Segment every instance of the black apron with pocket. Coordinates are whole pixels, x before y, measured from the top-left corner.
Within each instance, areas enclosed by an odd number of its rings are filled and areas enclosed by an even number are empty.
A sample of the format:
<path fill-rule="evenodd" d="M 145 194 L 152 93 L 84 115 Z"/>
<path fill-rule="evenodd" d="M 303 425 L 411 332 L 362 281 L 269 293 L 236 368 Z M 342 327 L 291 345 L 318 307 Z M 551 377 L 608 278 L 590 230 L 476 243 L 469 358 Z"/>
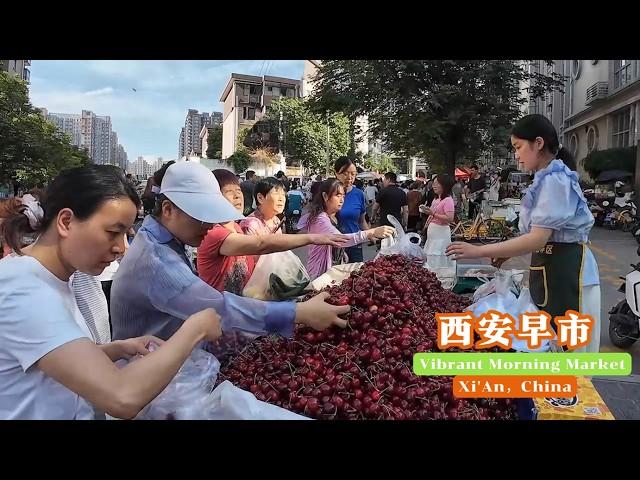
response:
<path fill-rule="evenodd" d="M 532 254 L 530 269 L 529 283 L 532 300 L 540 310 L 546 312 L 553 318 L 557 316 L 564 316 L 567 310 L 571 309 L 579 312 L 581 303 L 582 287 L 581 279 L 583 262 L 585 253 L 585 245 L 578 243 L 570 243 L 548 242 L 544 248 Z M 555 330 L 556 326 L 553 321 L 551 327 Z"/>

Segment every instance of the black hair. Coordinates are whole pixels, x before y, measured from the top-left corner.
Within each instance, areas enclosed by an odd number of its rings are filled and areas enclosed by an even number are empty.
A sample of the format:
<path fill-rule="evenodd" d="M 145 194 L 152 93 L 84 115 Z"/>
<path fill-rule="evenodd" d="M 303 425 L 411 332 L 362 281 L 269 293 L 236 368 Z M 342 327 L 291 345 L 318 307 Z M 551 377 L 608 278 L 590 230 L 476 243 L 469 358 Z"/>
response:
<path fill-rule="evenodd" d="M 576 162 L 572 153 L 565 147 L 559 148 L 560 146 L 557 132 L 551 121 L 544 116 L 539 114 L 531 114 L 524 117 L 517 121 L 512 130 L 512 135 L 517 138 L 531 142 L 538 137 L 542 138 L 544 142 L 544 148 L 556 158 L 562 160 L 571 170 L 576 171 Z"/>
<path fill-rule="evenodd" d="M 416 174 L 416 177 L 419 178 L 427 178 L 427 175 L 425 170 L 418 170 Z"/>
<path fill-rule="evenodd" d="M 154 173 L 153 177 L 154 179 L 155 185 L 159 187 L 161 186 L 162 181 L 167 169 L 176 162 L 173 159 L 165 164 L 158 170 Z"/>
<path fill-rule="evenodd" d="M 257 206 L 259 205 L 258 198 L 258 194 L 265 196 L 274 188 L 279 189 L 285 190 L 283 182 L 273 177 L 268 177 L 263 179 L 262 179 L 255 184 L 254 193 L 254 198 Z"/>
<path fill-rule="evenodd" d="M 423 184 L 419 181 L 415 181 L 411 183 L 409 187 L 410 190 L 417 190 L 421 188 Z"/>
<path fill-rule="evenodd" d="M 472 169 L 479 170 L 479 168 L 477 164 L 473 164 L 469 167 Z"/>
<path fill-rule="evenodd" d="M 53 179 L 39 199 L 44 215 L 36 229 L 31 228 L 28 221 L 22 221 L 22 217 L 26 219 L 21 209 L 13 214 L 21 216 L 15 221 L 3 221 L 0 233 L 7 243 L 17 254 L 21 256 L 21 238 L 28 234 L 45 232 L 54 221 L 60 211 L 66 208 L 72 209 L 75 217 L 82 221 L 92 216 L 106 201 L 123 198 L 128 198 L 135 204 L 136 209 L 140 209 L 141 201 L 136 191 L 119 167 L 108 165 L 89 165 L 65 170 Z"/>
<path fill-rule="evenodd" d="M 335 173 L 341 173 L 352 165 L 355 165 L 353 159 L 347 156 L 341 156 L 335 161 L 334 165 L 334 169 Z"/>
<path fill-rule="evenodd" d="M 248 180 L 254 177 L 255 175 L 255 171 L 251 170 L 247 170 L 245 173 L 245 178 Z"/>
<path fill-rule="evenodd" d="M 397 179 L 397 175 L 393 172 L 386 172 L 384 176 L 387 181 L 389 181 L 393 183 L 396 183 Z"/>
<path fill-rule="evenodd" d="M 445 174 L 439 174 L 436 179 L 442 188 L 442 192 L 440 195 L 440 199 L 446 198 L 447 196 L 451 196 L 452 189 L 455 183 L 455 181 L 453 177 L 449 175 Z"/>
<path fill-rule="evenodd" d="M 285 175 L 283 171 L 278 171 L 276 175 L 276 178 L 280 179 L 281 178 Z"/>
<path fill-rule="evenodd" d="M 318 184 L 319 186 L 307 208 L 307 212 L 309 213 L 308 225 L 311 225 L 320 214 L 325 211 L 326 202 L 322 193 L 326 193 L 328 198 L 330 198 L 338 193 L 341 188 L 344 194 L 344 188 L 341 182 L 336 178 L 329 178 Z"/>
<path fill-rule="evenodd" d="M 232 172 L 228 170 L 224 169 L 216 169 L 212 171 L 212 172 L 218 182 L 220 189 L 230 184 L 239 185 L 240 183 L 236 175 Z"/>
<path fill-rule="evenodd" d="M 164 194 L 158 194 L 155 199 L 155 203 L 152 212 L 152 216 L 153 216 L 157 219 L 161 217 L 162 211 L 162 205 L 165 200 L 172 201 Z"/>

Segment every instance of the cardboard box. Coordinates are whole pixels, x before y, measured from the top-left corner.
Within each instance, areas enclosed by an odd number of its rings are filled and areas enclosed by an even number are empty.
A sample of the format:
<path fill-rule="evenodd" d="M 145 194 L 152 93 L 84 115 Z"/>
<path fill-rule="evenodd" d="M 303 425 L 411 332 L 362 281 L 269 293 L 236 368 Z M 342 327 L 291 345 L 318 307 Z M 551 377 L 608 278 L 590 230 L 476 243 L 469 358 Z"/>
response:
<path fill-rule="evenodd" d="M 578 388 L 577 395 L 572 398 L 533 398 L 538 420 L 616 420 L 590 380 L 582 376 L 577 376 Z"/>

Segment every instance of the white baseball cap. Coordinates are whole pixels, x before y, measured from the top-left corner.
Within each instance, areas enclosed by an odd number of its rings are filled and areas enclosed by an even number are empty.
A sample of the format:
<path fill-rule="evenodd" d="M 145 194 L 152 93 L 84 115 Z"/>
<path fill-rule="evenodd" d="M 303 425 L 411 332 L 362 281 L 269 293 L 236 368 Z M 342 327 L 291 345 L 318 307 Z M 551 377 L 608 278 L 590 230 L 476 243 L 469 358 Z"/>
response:
<path fill-rule="evenodd" d="M 222 194 L 217 180 L 211 170 L 199 163 L 188 161 L 181 161 L 170 166 L 166 171 L 161 184 L 160 194 L 164 195 L 188 215 L 197 220 L 207 223 L 223 223 L 244 218 L 237 210 Z"/>

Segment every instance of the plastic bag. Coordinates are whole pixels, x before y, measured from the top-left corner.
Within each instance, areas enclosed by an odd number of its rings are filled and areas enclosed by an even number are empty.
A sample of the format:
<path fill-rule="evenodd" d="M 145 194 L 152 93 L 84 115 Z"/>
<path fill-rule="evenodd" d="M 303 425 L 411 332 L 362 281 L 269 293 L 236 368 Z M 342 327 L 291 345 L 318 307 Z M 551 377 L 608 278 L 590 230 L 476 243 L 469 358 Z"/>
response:
<path fill-rule="evenodd" d="M 507 211 L 505 219 L 508 222 L 513 222 L 518 216 L 516 212 L 514 207 L 510 204 L 507 208 Z"/>
<path fill-rule="evenodd" d="M 278 296 L 274 294 L 272 287 L 272 274 L 278 277 L 286 287 L 293 289 L 301 287 L 303 284 L 302 290 L 310 281 L 310 277 L 304 266 L 296 254 L 291 251 L 284 251 L 261 255 L 248 282 L 243 291 L 243 296 L 263 300 L 271 300 L 278 299 Z"/>
<path fill-rule="evenodd" d="M 488 296 L 496 291 L 496 282 L 495 278 L 494 278 L 486 282 L 476 289 L 473 295 L 473 301 L 474 303 L 478 302 L 481 298 Z"/>
<path fill-rule="evenodd" d="M 496 273 L 496 291 L 480 299 L 467 309 L 472 312 L 477 319 L 491 309 L 503 313 L 507 313 L 513 317 L 516 323 L 514 328 L 518 330 L 520 322 L 520 315 L 527 312 L 536 312 L 538 309 L 531 299 L 530 293 L 528 288 L 524 287 L 520 290 L 518 296 L 513 290 L 513 275 L 508 275 L 504 274 L 500 279 Z M 543 340 L 541 347 L 535 350 L 529 349 L 525 340 L 519 339 L 512 335 L 512 349 L 517 351 L 526 352 L 545 352 L 549 350 L 550 346 L 548 340 Z"/>
<path fill-rule="evenodd" d="M 420 246 L 421 236 L 415 233 L 405 233 L 403 228 L 393 215 L 386 215 L 389 221 L 396 230 L 396 236 L 382 239 L 381 244 L 381 248 L 376 258 L 382 255 L 394 255 L 398 254 L 406 257 L 419 259 L 425 261 L 425 254 Z"/>
<path fill-rule="evenodd" d="M 308 418 L 274 405 L 260 401 L 251 393 L 234 386 L 230 381 L 223 381 L 209 396 L 205 416 L 210 420 L 312 420 Z"/>
<path fill-rule="evenodd" d="M 209 398 L 217 379 L 220 368 L 220 364 L 216 357 L 200 348 L 195 348 L 167 387 L 136 416 L 137 420 L 190 419 L 206 419 L 209 414 L 208 410 Z M 131 358 L 130 362 L 136 360 L 140 356 Z M 150 350 L 156 349 L 150 346 Z"/>
<path fill-rule="evenodd" d="M 268 403 L 259 401 L 253 394 L 236 387 L 228 381 L 224 381 L 214 389 L 220 367 L 218 360 L 211 354 L 196 347 L 168 386 L 136 416 L 135 420 L 232 420 L 236 419 L 249 420 L 310 420 L 305 417 Z M 141 357 L 137 356 L 117 363 L 120 367 Z M 154 350 L 157 346 L 151 345 L 149 349 Z"/>
<path fill-rule="evenodd" d="M 339 284 L 351 275 L 351 273 L 359 269 L 363 266 L 364 262 L 356 262 L 352 263 L 344 264 L 334 266 L 322 275 L 318 277 L 309 284 L 314 290 L 319 291 L 333 283 Z"/>

